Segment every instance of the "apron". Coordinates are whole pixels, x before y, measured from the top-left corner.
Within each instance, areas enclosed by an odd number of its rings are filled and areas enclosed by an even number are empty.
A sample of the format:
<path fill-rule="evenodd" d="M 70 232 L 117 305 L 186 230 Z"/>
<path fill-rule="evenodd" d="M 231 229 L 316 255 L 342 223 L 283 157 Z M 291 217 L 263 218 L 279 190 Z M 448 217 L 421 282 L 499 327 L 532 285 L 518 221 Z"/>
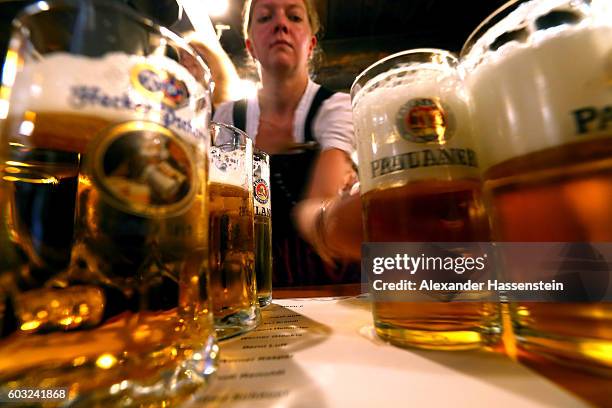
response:
<path fill-rule="evenodd" d="M 270 155 L 272 222 L 273 265 L 273 287 L 320 285 L 342 283 L 360 283 L 360 267 L 358 263 L 337 262 L 333 265 L 326 264 L 309 244 L 301 238 L 294 225 L 291 215 L 294 206 L 305 197 L 306 191 L 320 148 L 313 135 L 312 127 L 315 116 L 323 102 L 335 93 L 325 87 L 320 87 L 313 100 L 305 122 L 304 144 L 299 148 L 286 153 Z M 246 129 L 246 100 L 241 100 L 234 103 L 233 118 L 234 126 L 240 129 Z"/>

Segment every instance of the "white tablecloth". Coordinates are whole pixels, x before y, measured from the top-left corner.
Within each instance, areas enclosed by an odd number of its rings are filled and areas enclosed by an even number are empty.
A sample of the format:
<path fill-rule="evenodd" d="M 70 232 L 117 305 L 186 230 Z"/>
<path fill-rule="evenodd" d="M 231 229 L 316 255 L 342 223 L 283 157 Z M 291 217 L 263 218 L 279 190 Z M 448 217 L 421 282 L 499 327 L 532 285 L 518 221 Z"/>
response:
<path fill-rule="evenodd" d="M 408 350 L 395 347 L 380 341 L 373 332 L 371 312 L 367 298 L 280 299 L 263 311 L 263 322 L 254 332 L 221 343 L 221 360 L 218 373 L 211 386 L 199 393 L 189 405 L 195 407 L 212 406 L 235 407 L 477 407 L 483 406 L 506 407 L 580 407 L 589 406 L 558 386 L 505 356 L 486 351 L 452 352 L 437 352 Z"/>

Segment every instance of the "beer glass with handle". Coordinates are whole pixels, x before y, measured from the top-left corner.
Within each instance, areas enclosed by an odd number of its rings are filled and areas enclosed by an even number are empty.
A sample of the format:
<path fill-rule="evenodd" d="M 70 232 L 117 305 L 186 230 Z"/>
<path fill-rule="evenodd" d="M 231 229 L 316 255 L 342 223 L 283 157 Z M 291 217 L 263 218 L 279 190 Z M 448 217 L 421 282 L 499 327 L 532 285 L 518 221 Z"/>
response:
<path fill-rule="evenodd" d="M 272 300 L 272 236 L 271 213 L 270 170 L 270 160 L 268 154 L 256 148 L 253 154 L 253 188 L 255 227 L 255 265 L 257 289 L 257 295 L 260 307 L 268 306 Z"/>
<path fill-rule="evenodd" d="M 472 149 L 468 108 L 456 67 L 457 59 L 446 51 L 434 49 L 408 50 L 383 59 L 364 71 L 352 86 L 351 93 L 359 159 L 365 238 L 366 242 L 478 242 L 490 240 L 488 222 L 480 197 L 481 185 L 476 154 Z M 373 301 L 374 325 L 379 336 L 397 345 L 442 350 L 468 349 L 497 343 L 500 332 L 498 304 L 489 302 L 451 302 L 413 300 L 407 295 L 402 301 Z"/>
<path fill-rule="evenodd" d="M 3 287 L 5 315 L 0 340 L 0 387 L 3 394 L 12 389 L 29 387 L 64 388 L 64 399 L 82 405 L 177 401 L 205 383 L 216 367 L 217 346 L 208 296 L 208 236 L 207 159 L 210 143 L 208 126 L 210 115 L 209 72 L 199 57 L 178 37 L 112 1 L 63 1 L 34 3 L 16 18 L 2 77 L 0 108 L 1 239 L 0 278 Z"/>
<path fill-rule="evenodd" d="M 462 53 L 462 65 L 467 73 L 466 83 L 473 100 L 473 117 L 484 170 L 484 196 L 491 216 L 493 240 L 506 242 L 559 242 L 592 247 L 580 256 L 568 260 L 576 264 L 601 263 L 593 249 L 598 243 L 612 242 L 612 50 L 612 6 L 609 1 L 556 0 L 546 1 L 512 1 L 485 20 L 465 44 Z M 610 370 L 612 366 L 612 307 L 609 302 L 595 302 L 584 296 L 581 302 L 571 302 L 573 295 L 559 296 L 561 302 L 512 302 L 510 306 L 513 327 L 519 347 L 585 367 Z M 579 279 L 586 288 L 597 278 L 595 270 Z M 604 288 L 608 287 L 610 266 L 605 266 L 604 282 L 594 283 Z M 516 280 L 529 280 L 530 270 L 524 267 L 524 276 L 516 276 Z"/>
<path fill-rule="evenodd" d="M 233 126 L 212 122 L 211 127 L 213 145 L 211 149 L 209 194 L 210 192 L 210 258 L 211 292 L 216 330 L 219 339 L 225 339 L 254 329 L 260 322 L 261 318 L 257 295 L 255 271 L 254 213 L 253 196 L 253 148 L 251 139 L 243 132 Z"/>

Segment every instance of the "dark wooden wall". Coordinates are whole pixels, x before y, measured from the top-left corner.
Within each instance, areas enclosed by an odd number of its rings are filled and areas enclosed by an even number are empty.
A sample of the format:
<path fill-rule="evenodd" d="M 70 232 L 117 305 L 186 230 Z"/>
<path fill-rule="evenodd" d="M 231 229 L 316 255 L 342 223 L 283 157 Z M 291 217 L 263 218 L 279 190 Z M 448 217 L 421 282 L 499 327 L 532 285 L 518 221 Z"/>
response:
<path fill-rule="evenodd" d="M 396 52 L 408 49 L 424 47 L 441 48 L 458 52 L 469 35 L 485 17 L 504 4 L 504 0 L 315 0 L 324 30 L 320 42 L 323 53 L 322 61 L 317 68 L 315 77 L 317 81 L 335 89 L 347 90 L 356 76 L 365 68 L 381 58 Z M 247 59 L 240 31 L 240 11 L 244 0 L 231 0 L 231 10 L 228 15 L 214 21 L 230 25 L 231 29 L 223 33 L 222 43 L 240 68 Z"/>
<path fill-rule="evenodd" d="M 458 51 L 472 30 L 488 15 L 503 4 L 506 0 L 315 0 L 324 30 L 321 37 L 322 59 L 316 70 L 315 79 L 333 89 L 347 90 L 357 75 L 368 66 L 383 57 L 402 50 L 423 47 L 432 47 Z M 253 67 L 248 65 L 241 32 L 241 10 L 245 0 L 230 0 L 230 10 L 226 16 L 213 19 L 213 23 L 229 25 L 230 29 L 224 32 L 221 41 L 243 76 L 255 76 Z M 9 23 L 19 6 L 34 0 L 0 0 L 0 53 L 4 54 L 9 31 Z"/>

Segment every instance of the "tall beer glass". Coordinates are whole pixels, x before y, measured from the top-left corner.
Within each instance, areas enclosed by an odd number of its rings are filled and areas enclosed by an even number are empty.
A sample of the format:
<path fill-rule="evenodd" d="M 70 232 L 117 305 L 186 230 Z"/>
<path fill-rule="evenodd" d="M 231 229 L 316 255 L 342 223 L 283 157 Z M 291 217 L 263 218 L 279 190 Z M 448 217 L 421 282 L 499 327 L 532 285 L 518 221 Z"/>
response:
<path fill-rule="evenodd" d="M 269 154 L 255 148 L 253 155 L 253 167 L 254 179 L 253 192 L 255 215 L 255 266 L 257 286 L 257 295 L 260 307 L 268 306 L 272 300 L 272 236 L 271 213 L 270 170 Z"/>
<path fill-rule="evenodd" d="M 85 405 L 111 405 L 161 399 L 174 401 L 204 383 L 215 370 L 217 350 L 208 295 L 208 253 L 207 158 L 210 142 L 208 128 L 210 105 L 207 67 L 180 38 L 112 2 L 96 1 L 38 2 L 17 16 L 3 72 L 0 105 L 0 173 L 1 177 L 0 274 L 5 313 L 0 342 L 0 393 L 23 387 L 65 387 L 72 402 Z"/>
<path fill-rule="evenodd" d="M 357 135 L 365 234 L 366 242 L 476 242 L 489 240 L 488 222 L 480 198 L 480 181 L 476 155 L 472 149 L 468 108 L 456 69 L 457 59 L 447 52 L 433 49 L 409 50 L 389 57 L 371 66 L 358 77 L 351 90 L 355 127 Z M 434 349 L 465 349 L 495 343 L 499 338 L 498 305 L 485 302 L 412 302 L 405 298 L 406 302 L 374 301 L 373 308 L 375 327 L 379 336 L 397 345 Z"/>
<path fill-rule="evenodd" d="M 466 80 L 473 99 L 474 117 L 484 172 L 484 192 L 492 221 L 492 235 L 495 240 L 513 242 L 612 242 L 612 95 L 610 86 L 612 75 L 612 7 L 609 1 L 554 0 L 511 2 L 484 21 L 467 42 L 462 53 L 462 64 L 468 73 Z M 563 360 L 594 367 L 612 368 L 612 305 L 604 302 L 570 303 L 511 303 L 513 326 L 519 346 Z"/>
<path fill-rule="evenodd" d="M 254 329 L 260 322 L 261 318 L 257 295 L 255 271 L 254 211 L 253 198 L 253 148 L 251 139 L 243 132 L 232 126 L 212 122 L 211 126 L 213 141 L 210 164 L 210 256 L 211 292 L 216 331 L 219 338 L 224 339 Z"/>

